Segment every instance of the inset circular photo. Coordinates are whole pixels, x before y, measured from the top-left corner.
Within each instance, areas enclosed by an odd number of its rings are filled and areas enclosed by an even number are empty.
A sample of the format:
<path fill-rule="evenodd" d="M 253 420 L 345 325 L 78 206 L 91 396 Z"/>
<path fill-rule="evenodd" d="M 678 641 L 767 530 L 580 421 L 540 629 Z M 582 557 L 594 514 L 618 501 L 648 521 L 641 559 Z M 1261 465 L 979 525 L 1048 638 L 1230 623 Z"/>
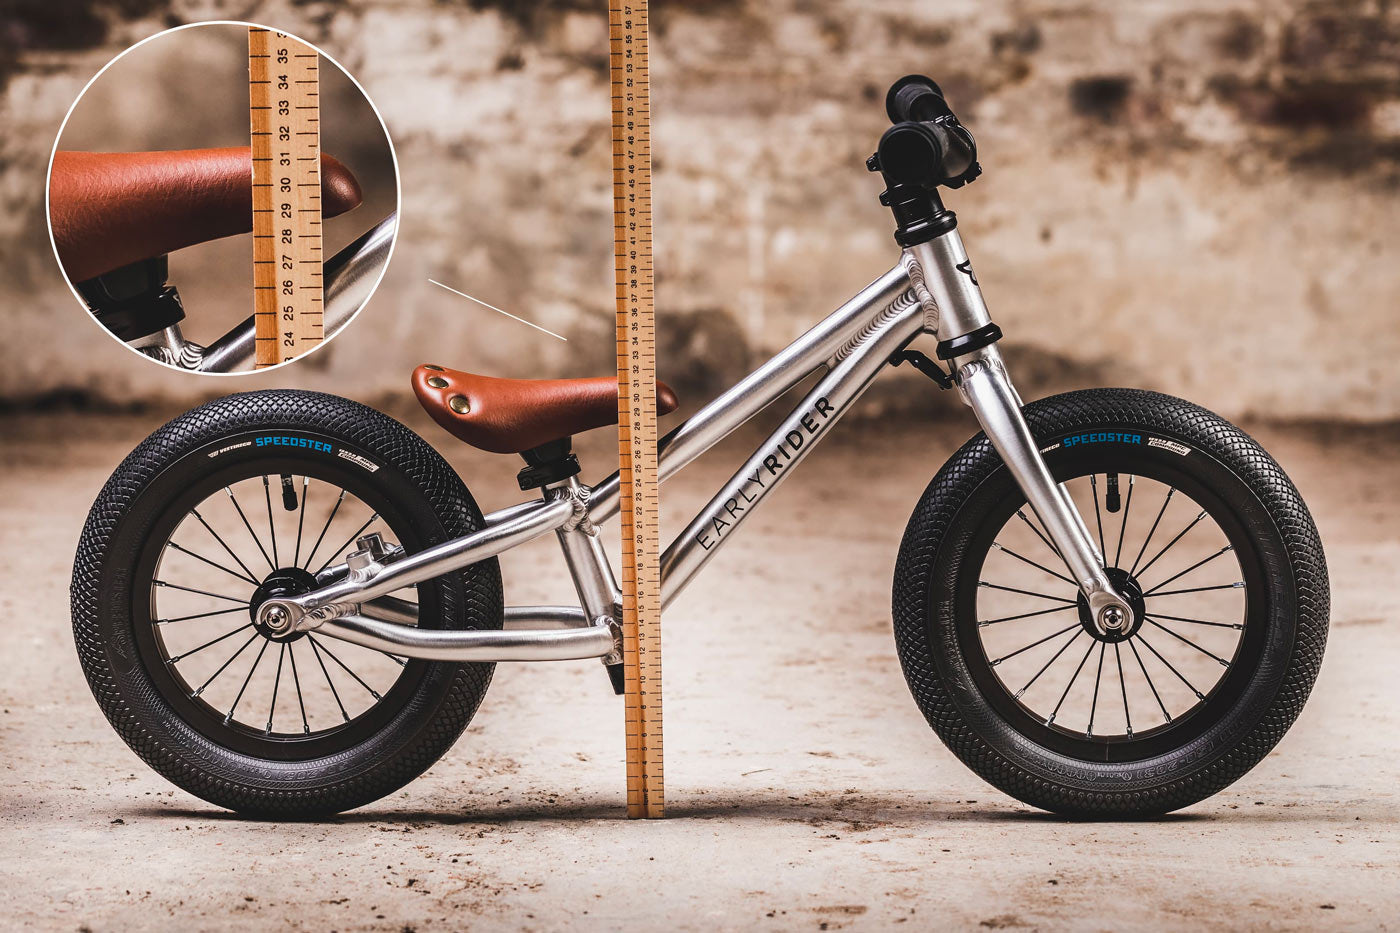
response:
<path fill-rule="evenodd" d="M 148 38 L 117 56 L 90 81 L 68 112 L 54 147 L 48 177 L 48 219 L 54 251 L 71 287 L 96 323 L 143 357 L 180 370 L 214 374 L 249 372 L 290 362 L 326 344 L 351 321 L 371 295 L 387 266 L 396 235 L 399 192 L 396 158 L 381 116 L 354 78 L 319 48 L 270 27 L 236 21 L 181 26 Z"/>

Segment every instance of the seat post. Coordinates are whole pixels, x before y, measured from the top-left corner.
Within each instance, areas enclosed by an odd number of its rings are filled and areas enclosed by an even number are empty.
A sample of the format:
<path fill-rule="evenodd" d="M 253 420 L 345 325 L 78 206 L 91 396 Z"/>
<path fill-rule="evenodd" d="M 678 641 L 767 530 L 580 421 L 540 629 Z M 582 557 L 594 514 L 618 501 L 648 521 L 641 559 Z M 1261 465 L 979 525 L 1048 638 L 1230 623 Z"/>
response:
<path fill-rule="evenodd" d="M 185 315 L 177 290 L 167 282 L 168 272 L 167 256 L 161 256 L 135 262 L 79 283 L 75 286 L 102 325 L 121 340 L 129 343 L 178 325 Z"/>
<path fill-rule="evenodd" d="M 571 437 L 566 436 L 524 451 L 520 454 L 527 464 L 517 475 L 521 490 L 531 490 L 568 479 L 579 474 L 581 470 L 578 460 L 571 450 Z"/>

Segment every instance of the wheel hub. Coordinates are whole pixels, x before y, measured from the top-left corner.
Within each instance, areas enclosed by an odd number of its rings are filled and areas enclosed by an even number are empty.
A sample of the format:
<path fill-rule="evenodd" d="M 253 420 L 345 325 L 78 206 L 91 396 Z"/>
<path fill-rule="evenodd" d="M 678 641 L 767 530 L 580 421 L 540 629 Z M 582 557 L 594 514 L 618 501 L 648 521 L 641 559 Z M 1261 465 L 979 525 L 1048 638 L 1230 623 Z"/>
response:
<path fill-rule="evenodd" d="M 1077 603 L 1079 619 L 1084 630 L 1093 637 L 1103 642 L 1114 643 L 1126 641 L 1135 635 L 1144 622 L 1145 604 L 1141 587 L 1133 576 L 1127 572 L 1115 567 L 1106 569 L 1106 574 L 1110 582 L 1121 596 L 1126 600 L 1132 612 L 1132 619 L 1128 627 L 1102 632 L 1096 624 L 1086 598 L 1081 592 L 1077 598 Z"/>
<path fill-rule="evenodd" d="M 268 599 L 300 596 L 311 591 L 318 585 L 314 574 L 300 568 L 292 567 L 278 569 L 267 576 L 250 599 L 249 612 L 255 629 L 265 637 L 275 641 L 292 642 L 304 636 L 306 632 L 275 633 L 259 617 L 259 609 Z"/>

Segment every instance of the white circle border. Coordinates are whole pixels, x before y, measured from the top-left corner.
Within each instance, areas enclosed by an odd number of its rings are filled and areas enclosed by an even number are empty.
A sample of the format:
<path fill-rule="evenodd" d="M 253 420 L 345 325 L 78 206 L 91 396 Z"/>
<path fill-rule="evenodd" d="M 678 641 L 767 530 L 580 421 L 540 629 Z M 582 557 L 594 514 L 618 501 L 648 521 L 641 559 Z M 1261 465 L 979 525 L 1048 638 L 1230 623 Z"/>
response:
<path fill-rule="evenodd" d="M 162 30 L 144 38 L 120 52 L 99 69 L 84 85 L 68 109 L 55 137 L 45 177 L 45 219 L 52 251 L 65 282 L 81 307 L 96 326 L 125 349 L 146 361 L 158 364 L 176 372 L 202 376 L 235 377 L 263 374 L 304 359 L 331 343 L 334 338 L 351 326 L 377 291 L 393 257 L 401 227 L 402 185 L 399 163 L 393 140 L 382 114 L 372 98 L 353 74 L 319 46 L 284 30 L 262 24 L 238 20 L 203 20 Z M 51 221 L 51 178 L 57 151 L 65 129 L 77 106 L 94 83 L 119 60 L 149 42 L 182 30 L 219 25 L 261 28 L 280 32 L 315 49 L 320 56 L 333 64 L 353 83 L 375 114 L 388 145 L 395 178 L 395 227 L 388 254 L 366 298 L 334 335 L 296 357 L 268 367 L 224 373 L 186 369 L 148 355 L 129 345 L 101 324 L 71 280 L 59 255 Z"/>

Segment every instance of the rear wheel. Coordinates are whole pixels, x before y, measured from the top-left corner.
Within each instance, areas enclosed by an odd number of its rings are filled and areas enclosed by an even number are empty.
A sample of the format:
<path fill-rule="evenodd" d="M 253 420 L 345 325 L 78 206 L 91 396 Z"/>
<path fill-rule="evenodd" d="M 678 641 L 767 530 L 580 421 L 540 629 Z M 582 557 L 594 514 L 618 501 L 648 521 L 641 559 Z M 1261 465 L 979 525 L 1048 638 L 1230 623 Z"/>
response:
<path fill-rule="evenodd" d="M 118 468 L 93 507 L 75 562 L 73 601 L 75 634 L 85 672 L 104 713 L 139 756 L 174 783 L 222 807 L 253 813 L 304 816 L 349 809 L 388 794 L 428 768 L 466 727 L 486 690 L 493 667 L 409 660 L 310 633 L 279 639 L 255 621 L 255 609 L 267 598 L 307 592 L 338 570 L 361 535 L 376 533 L 410 553 L 481 528 L 481 513 L 449 466 L 416 435 L 386 416 L 345 399 L 302 392 L 275 391 L 232 396 L 194 410 L 159 429 Z M 418 625 L 432 629 L 500 628 L 503 610 L 498 566 L 489 560 L 394 594 L 418 604 Z"/>
<path fill-rule="evenodd" d="M 930 724 L 963 761 L 992 783 L 1029 804 L 1064 813 L 1109 816 L 1148 815 L 1186 806 L 1226 786 L 1264 757 L 1296 717 L 1316 676 L 1326 635 L 1328 600 L 1325 563 L 1311 518 L 1283 472 L 1249 436 L 1203 409 L 1163 395 L 1126 390 L 1099 390 L 1059 396 L 1027 406 L 1026 415 L 1052 474 L 1068 489 L 1103 556 L 1106 572 L 1133 605 L 1135 622 L 1124 634 L 1099 634 L 1068 569 L 988 441 L 980 435 L 955 454 L 926 491 L 906 531 L 896 575 L 894 609 L 897 641 L 908 683 Z"/>

